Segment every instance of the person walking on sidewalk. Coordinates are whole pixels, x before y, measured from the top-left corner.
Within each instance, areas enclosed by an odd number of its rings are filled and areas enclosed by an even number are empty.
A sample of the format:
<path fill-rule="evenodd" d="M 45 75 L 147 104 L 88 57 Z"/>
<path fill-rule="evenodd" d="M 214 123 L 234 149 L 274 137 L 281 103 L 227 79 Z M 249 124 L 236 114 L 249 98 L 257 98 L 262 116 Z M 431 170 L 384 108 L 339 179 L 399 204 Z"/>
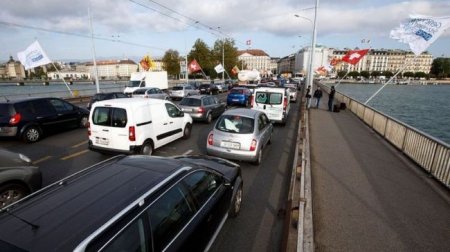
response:
<path fill-rule="evenodd" d="M 322 96 L 322 92 L 320 88 L 321 87 L 317 87 L 317 89 L 315 91 L 313 96 L 316 100 L 316 108 L 319 108 L 319 103 Z"/>
<path fill-rule="evenodd" d="M 306 96 L 305 94 L 306 100 L 306 106 L 309 110 L 310 106 L 311 100 L 311 86 L 309 85 L 306 90 Z"/>
<path fill-rule="evenodd" d="M 331 86 L 331 89 L 329 95 L 328 105 L 328 109 L 329 111 L 333 111 L 333 102 L 335 94 L 335 90 L 334 86 Z"/>

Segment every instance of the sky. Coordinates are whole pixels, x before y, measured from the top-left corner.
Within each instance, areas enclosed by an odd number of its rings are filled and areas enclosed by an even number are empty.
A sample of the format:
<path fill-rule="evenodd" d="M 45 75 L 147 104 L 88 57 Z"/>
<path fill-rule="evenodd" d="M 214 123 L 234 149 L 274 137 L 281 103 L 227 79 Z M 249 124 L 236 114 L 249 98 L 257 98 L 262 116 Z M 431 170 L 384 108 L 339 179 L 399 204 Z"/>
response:
<path fill-rule="evenodd" d="M 172 49 L 183 55 L 190 51 L 197 38 L 202 40 L 212 48 L 216 39 L 233 38 L 236 46 L 241 51 L 249 48 L 264 50 L 270 57 L 282 57 L 287 56 L 311 44 L 315 0 L 155 0 L 81 0 L 73 1 L 49 0 L 3 0 L 0 12 L 0 62 L 6 62 L 10 56 L 17 60 L 17 54 L 37 39 L 51 60 L 55 61 L 92 60 L 94 48 L 96 59 L 128 59 L 138 60 L 147 54 L 154 58 L 162 57 L 167 50 Z M 338 49 L 350 48 L 397 49 L 409 50 L 408 45 L 389 38 L 390 31 L 396 28 L 412 14 L 418 14 L 437 17 L 450 17 L 450 0 L 438 0 L 402 1 L 396 0 L 320 0 L 317 11 L 317 44 Z M 435 57 L 450 57 L 450 28 L 427 49 Z M 250 39 L 251 45 L 246 44 Z"/>

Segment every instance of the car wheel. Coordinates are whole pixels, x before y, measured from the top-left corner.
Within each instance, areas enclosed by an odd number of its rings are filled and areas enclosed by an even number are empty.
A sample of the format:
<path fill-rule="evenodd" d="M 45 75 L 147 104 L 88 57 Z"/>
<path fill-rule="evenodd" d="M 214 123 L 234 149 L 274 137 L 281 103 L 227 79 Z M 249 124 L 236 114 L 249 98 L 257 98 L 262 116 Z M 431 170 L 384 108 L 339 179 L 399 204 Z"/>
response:
<path fill-rule="evenodd" d="M 41 137 L 41 133 L 38 127 L 34 126 L 29 126 L 31 127 L 27 127 L 23 133 L 22 138 L 25 142 L 30 143 L 37 142 Z"/>
<path fill-rule="evenodd" d="M 86 128 L 88 124 L 88 116 L 86 115 L 84 116 L 82 116 L 80 120 L 80 125 L 78 125 L 82 128 Z"/>
<path fill-rule="evenodd" d="M 0 187 L 0 209 L 24 197 L 29 193 L 29 191 L 25 186 L 18 184 L 6 184 Z"/>
<path fill-rule="evenodd" d="M 242 187 L 242 183 L 241 183 L 238 188 L 236 192 L 235 197 L 233 198 L 229 213 L 230 217 L 236 217 L 239 213 L 241 208 L 242 202 L 243 191 Z"/>
<path fill-rule="evenodd" d="M 141 153 L 142 155 L 146 155 L 151 156 L 153 152 L 153 146 L 151 142 L 150 141 L 146 141 L 141 148 Z"/>
<path fill-rule="evenodd" d="M 191 126 L 192 128 L 191 124 L 188 123 L 185 127 L 183 133 L 183 139 L 188 139 L 190 137 L 191 133 Z"/>
<path fill-rule="evenodd" d="M 252 163 L 255 165 L 260 165 L 262 160 L 262 149 L 260 149 L 256 155 L 256 160 Z"/>
<path fill-rule="evenodd" d="M 212 122 L 212 114 L 210 113 L 208 113 L 206 120 L 206 121 L 208 124 Z"/>

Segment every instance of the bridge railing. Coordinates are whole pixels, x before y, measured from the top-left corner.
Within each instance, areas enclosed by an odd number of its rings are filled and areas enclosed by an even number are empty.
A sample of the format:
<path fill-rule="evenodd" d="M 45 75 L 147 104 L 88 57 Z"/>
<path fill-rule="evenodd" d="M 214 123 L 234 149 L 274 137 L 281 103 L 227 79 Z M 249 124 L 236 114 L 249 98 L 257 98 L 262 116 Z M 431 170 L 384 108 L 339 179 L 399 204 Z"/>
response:
<path fill-rule="evenodd" d="M 345 103 L 347 107 L 358 117 L 388 141 L 435 178 L 450 189 L 450 145 L 398 120 L 387 115 L 377 110 L 341 93 L 336 92 L 335 97 L 335 101 L 341 103 Z M 329 93 L 330 87 L 321 84 L 321 86 L 325 92 Z"/>

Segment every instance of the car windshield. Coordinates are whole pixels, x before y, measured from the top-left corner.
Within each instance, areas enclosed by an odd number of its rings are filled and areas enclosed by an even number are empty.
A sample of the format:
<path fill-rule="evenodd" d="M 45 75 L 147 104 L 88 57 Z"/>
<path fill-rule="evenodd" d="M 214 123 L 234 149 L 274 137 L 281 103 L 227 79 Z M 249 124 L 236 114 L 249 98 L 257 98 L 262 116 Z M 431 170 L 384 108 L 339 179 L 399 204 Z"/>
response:
<path fill-rule="evenodd" d="M 146 89 L 140 89 L 136 90 L 132 93 L 135 94 L 146 94 L 144 93 L 148 90 Z"/>
<path fill-rule="evenodd" d="M 180 105 L 185 106 L 194 106 L 196 107 L 201 106 L 201 101 L 200 99 L 190 98 L 183 98 L 181 102 L 180 101 Z"/>
<path fill-rule="evenodd" d="M 128 87 L 139 87 L 142 82 L 143 81 L 137 80 L 133 80 L 135 81 L 130 81 L 128 85 Z"/>
<path fill-rule="evenodd" d="M 281 93 L 263 92 L 256 92 L 256 98 L 255 102 L 257 103 L 268 104 L 281 104 L 282 102 L 282 95 Z"/>
<path fill-rule="evenodd" d="M 246 134 L 253 133 L 254 125 L 254 119 L 237 115 L 222 115 L 216 125 L 216 129 L 225 132 L 235 133 L 242 134 Z"/>
<path fill-rule="evenodd" d="M 176 86 L 171 89 L 173 90 L 183 90 L 183 87 L 181 86 Z"/>

